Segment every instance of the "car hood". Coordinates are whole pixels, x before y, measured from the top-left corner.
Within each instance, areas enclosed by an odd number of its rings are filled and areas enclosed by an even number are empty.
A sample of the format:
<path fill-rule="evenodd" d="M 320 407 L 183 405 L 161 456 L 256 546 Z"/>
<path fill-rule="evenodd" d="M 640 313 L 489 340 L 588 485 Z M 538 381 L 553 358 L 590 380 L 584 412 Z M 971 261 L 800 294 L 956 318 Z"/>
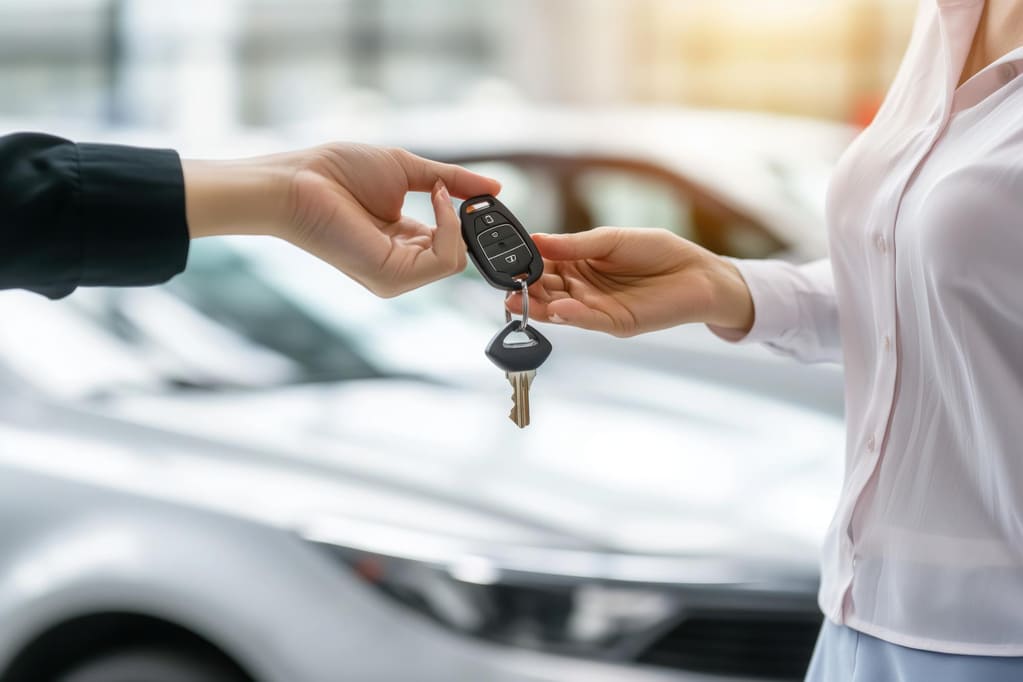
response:
<path fill-rule="evenodd" d="M 247 451 L 250 474 L 254 463 L 311 475 L 296 489 L 289 474 L 278 473 L 280 495 L 270 492 L 258 504 L 288 507 L 289 517 L 353 513 L 348 495 L 383 486 L 406 500 L 425 497 L 504 523 L 543 529 L 547 537 L 560 537 L 563 544 L 645 554 L 759 556 L 784 561 L 813 562 L 841 482 L 842 423 L 834 417 L 712 384 L 617 370 L 611 364 L 582 377 L 545 371 L 534 383 L 532 394 L 533 424 L 521 432 L 508 419 L 510 388 L 496 378 L 492 390 L 476 390 L 416 380 L 383 379 L 245 393 L 197 393 L 121 397 L 105 403 L 103 410 L 120 418 Z M 362 519 L 396 515 L 389 505 L 362 501 L 356 512 Z M 432 526 L 440 522 L 401 512 L 400 524 Z M 351 489 L 318 496 L 312 490 L 343 482 Z"/>

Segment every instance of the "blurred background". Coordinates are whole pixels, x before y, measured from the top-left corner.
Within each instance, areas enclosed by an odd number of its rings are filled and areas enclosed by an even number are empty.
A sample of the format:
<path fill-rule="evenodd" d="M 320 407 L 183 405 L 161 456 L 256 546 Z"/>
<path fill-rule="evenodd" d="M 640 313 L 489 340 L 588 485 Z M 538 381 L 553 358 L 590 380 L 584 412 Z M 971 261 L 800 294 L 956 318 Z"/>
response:
<path fill-rule="evenodd" d="M 80 291 L 59 303 L 17 291 L 0 292 L 0 676 L 1 682 L 286 682 L 450 680 L 626 682 L 801 679 L 822 618 L 815 603 L 818 549 L 841 483 L 844 441 L 840 367 L 795 365 L 761 348 L 727 345 L 699 326 L 619 340 L 568 329 L 544 329 L 556 349 L 532 386 L 533 425 L 520 433 L 508 419 L 510 388 L 482 351 L 504 321 L 500 296 L 471 271 L 394 300 L 380 301 L 335 272 L 279 241 L 238 237 L 193 243 L 188 271 L 161 288 Z M 38 129 L 78 139 L 166 147 L 203 158 L 249 155 L 343 139 L 398 145 L 491 174 L 503 182 L 502 199 L 531 230 L 578 232 L 603 224 L 663 227 L 726 256 L 806 261 L 827 256 L 824 208 L 828 176 L 838 157 L 878 108 L 907 43 L 917 3 L 908 0 L 305 0 L 0 0 L 0 133 Z M 430 221 L 428 200 L 414 194 L 405 210 Z"/>
<path fill-rule="evenodd" d="M 0 110 L 8 115 L 70 117 L 113 124 L 160 126 L 275 126 L 349 108 L 459 103 L 478 98 L 513 97 L 535 102 L 601 106 L 629 103 L 730 107 L 814 116 L 853 123 L 866 122 L 894 74 L 909 34 L 915 9 L 914 0 L 795 0 L 780 5 L 763 0 L 729 0 L 715 3 L 681 0 L 468 0 L 239 0 L 160 2 L 141 0 L 6 0 L 0 8 L 0 74 L 5 84 Z"/>

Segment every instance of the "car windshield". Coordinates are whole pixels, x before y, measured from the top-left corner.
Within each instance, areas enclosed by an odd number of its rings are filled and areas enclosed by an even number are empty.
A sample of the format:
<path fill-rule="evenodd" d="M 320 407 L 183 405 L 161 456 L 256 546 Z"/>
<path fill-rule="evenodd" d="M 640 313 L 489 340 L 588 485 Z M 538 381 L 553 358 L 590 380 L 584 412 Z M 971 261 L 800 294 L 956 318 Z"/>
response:
<path fill-rule="evenodd" d="M 31 321 L 0 338 L 0 355 L 15 373 L 51 393 L 66 396 L 93 396 L 125 391 L 264 388 L 303 383 L 345 381 L 405 376 L 444 380 L 469 377 L 481 364 L 467 360 L 491 334 L 493 324 L 473 312 L 472 300 L 481 294 L 479 284 L 470 277 L 428 287 L 396 300 L 383 301 L 323 263 L 281 242 L 254 238 L 231 238 L 193 242 L 187 270 L 163 286 L 143 289 L 81 289 L 65 301 L 54 303 L 33 295 L 11 292 L 1 302 L 19 318 Z M 70 336 L 77 339 L 72 350 L 56 341 Z M 495 313 L 499 313 L 499 298 L 490 301 Z M 455 304 L 458 299 L 470 301 L 468 309 Z"/>

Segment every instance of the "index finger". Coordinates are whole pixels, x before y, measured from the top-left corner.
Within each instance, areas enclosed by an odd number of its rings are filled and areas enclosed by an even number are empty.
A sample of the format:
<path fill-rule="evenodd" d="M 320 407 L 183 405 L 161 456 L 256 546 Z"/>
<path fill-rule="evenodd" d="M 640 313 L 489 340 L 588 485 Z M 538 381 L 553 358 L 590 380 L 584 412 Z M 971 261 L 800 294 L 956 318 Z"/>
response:
<path fill-rule="evenodd" d="M 397 150 L 396 157 L 404 170 L 408 181 L 410 191 L 430 191 L 440 178 L 452 196 L 464 198 L 485 194 L 497 195 L 500 191 L 501 185 L 497 180 L 475 173 L 457 165 L 439 162 L 421 157 L 404 150 Z"/>
<path fill-rule="evenodd" d="M 568 234 L 554 234 L 538 233 L 533 235 L 534 241 L 544 258 L 555 261 L 562 260 L 606 259 L 620 244 L 623 235 L 619 229 L 602 227 L 578 233 Z"/>

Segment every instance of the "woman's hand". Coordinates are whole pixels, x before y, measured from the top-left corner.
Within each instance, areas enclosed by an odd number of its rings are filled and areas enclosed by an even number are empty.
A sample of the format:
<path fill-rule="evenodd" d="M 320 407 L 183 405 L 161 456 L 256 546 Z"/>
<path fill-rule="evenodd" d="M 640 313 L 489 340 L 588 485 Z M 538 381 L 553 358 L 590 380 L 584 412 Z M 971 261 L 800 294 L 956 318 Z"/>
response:
<path fill-rule="evenodd" d="M 458 217 L 450 202 L 450 194 L 460 198 L 500 192 L 500 183 L 459 167 L 424 159 L 404 150 L 359 144 L 337 143 L 297 152 L 230 162 L 183 161 L 188 221 L 192 237 L 228 234 L 269 234 L 285 239 L 334 266 L 382 297 L 391 297 L 463 270 L 467 261 Z M 408 191 L 431 192 L 437 227 L 428 226 L 401 214 L 401 210 Z"/>
<path fill-rule="evenodd" d="M 692 322 L 704 322 L 736 334 L 745 334 L 753 325 L 753 305 L 747 286 L 733 264 L 703 248 L 661 229 L 619 228 L 603 227 L 572 235 L 536 234 L 534 239 L 544 259 L 545 275 L 529 289 L 531 318 L 605 332 L 617 336 L 626 337 Z M 507 302 L 511 312 L 521 313 L 521 294 L 517 294 Z"/>

